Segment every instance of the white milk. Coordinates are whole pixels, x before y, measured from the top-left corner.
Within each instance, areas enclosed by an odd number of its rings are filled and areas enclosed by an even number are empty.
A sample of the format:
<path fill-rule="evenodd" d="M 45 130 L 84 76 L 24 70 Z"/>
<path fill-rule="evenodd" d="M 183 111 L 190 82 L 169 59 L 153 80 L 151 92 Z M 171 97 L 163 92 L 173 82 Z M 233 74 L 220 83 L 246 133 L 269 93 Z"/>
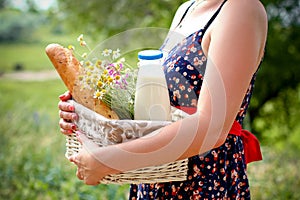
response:
<path fill-rule="evenodd" d="M 171 120 L 171 112 L 169 96 L 166 82 L 164 73 L 161 64 L 159 64 L 160 56 L 150 56 L 153 55 L 157 55 L 158 52 L 161 53 L 160 51 L 147 52 L 143 51 L 142 54 L 151 55 L 148 57 L 144 57 L 139 55 L 140 62 L 138 75 L 137 80 L 135 97 L 134 112 L 134 119 L 139 120 L 149 120 L 153 121 L 162 120 L 162 121 Z"/>

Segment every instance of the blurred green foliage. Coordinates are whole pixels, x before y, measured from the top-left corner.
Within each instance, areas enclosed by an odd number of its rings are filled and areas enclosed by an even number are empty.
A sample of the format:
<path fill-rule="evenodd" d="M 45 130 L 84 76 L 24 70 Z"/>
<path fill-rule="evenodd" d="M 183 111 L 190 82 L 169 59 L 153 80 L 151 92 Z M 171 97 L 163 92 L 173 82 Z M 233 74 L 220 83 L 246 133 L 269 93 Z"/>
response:
<path fill-rule="evenodd" d="M 256 118 L 263 118 L 264 116 L 263 112 L 261 112 L 261 108 L 267 105 L 271 100 L 274 107 L 282 106 L 285 108 L 296 106 L 299 101 L 297 90 L 300 80 L 300 29 L 300 5 L 298 0 L 269 0 L 264 2 L 268 14 L 269 24 L 268 37 L 265 56 L 258 74 L 255 91 L 253 97 L 252 103 L 250 107 L 249 113 L 253 130 L 260 136 L 261 131 L 254 122 Z M 268 120 L 275 124 L 284 126 L 292 121 L 295 114 L 289 113 L 293 109 L 281 110 L 286 113 L 285 118 L 280 121 L 276 120 L 281 114 L 277 109 L 273 109 L 273 111 L 269 113 Z M 284 94 L 290 93 L 295 95 L 293 97 L 289 97 L 290 100 L 294 99 L 293 101 L 283 100 Z"/>
<path fill-rule="evenodd" d="M 287 146 L 284 150 L 279 150 L 270 146 L 263 147 L 263 161 L 248 164 L 248 173 L 250 184 L 250 190 L 252 199 L 257 200 L 296 200 L 300 199 L 300 193 L 297 192 L 300 185 L 300 174 L 298 168 L 300 162 L 298 152 L 300 152 L 296 150 Z"/>
<path fill-rule="evenodd" d="M 10 9 L 5 9 L 0 12 L 0 42 L 22 42 L 26 41 L 26 42 L 30 41 L 31 37 L 30 37 L 33 33 L 36 28 L 44 21 L 45 17 L 42 16 L 37 14 L 25 12 L 22 12 L 18 10 Z"/>
<path fill-rule="evenodd" d="M 0 129 L 1 133 L 0 148 L 0 189 L 0 199 L 84 199 L 88 200 L 97 199 L 125 199 L 128 189 L 128 185 L 120 186 L 122 187 L 103 185 L 96 187 L 87 186 L 81 183 L 75 176 L 76 169 L 74 165 L 68 162 L 64 156 L 65 148 L 65 139 L 63 135 L 59 134 L 57 110 L 57 104 L 58 94 L 65 90 L 63 83 L 59 80 L 40 82 L 27 82 L 8 80 L 0 80 Z"/>
<path fill-rule="evenodd" d="M 168 28 L 171 22 L 171 20 L 178 6 L 185 1 L 181 0 L 145 0 L 141 1 L 125 0 L 112 1 L 98 0 L 87 1 L 77 0 L 59 0 L 59 8 L 56 12 L 64 12 L 61 16 L 60 20 L 67 21 L 67 25 L 73 30 L 86 33 L 93 35 L 97 34 L 100 32 L 104 33 L 108 36 L 133 28 L 139 27 L 163 27 Z"/>

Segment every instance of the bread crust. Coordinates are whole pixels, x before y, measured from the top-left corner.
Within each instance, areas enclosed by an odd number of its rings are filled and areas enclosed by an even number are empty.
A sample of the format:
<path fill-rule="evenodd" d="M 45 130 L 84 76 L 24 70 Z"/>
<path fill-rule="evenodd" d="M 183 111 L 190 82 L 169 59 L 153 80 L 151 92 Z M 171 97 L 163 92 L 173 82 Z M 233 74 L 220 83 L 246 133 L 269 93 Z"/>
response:
<path fill-rule="evenodd" d="M 116 113 L 104 103 L 100 100 L 93 98 L 94 91 L 86 88 L 82 88 L 78 79 L 81 69 L 80 63 L 73 54 L 72 51 L 58 44 L 50 44 L 46 47 L 45 51 L 53 65 L 69 91 L 70 91 L 74 100 L 80 104 L 88 108 L 109 119 L 119 119 Z"/>

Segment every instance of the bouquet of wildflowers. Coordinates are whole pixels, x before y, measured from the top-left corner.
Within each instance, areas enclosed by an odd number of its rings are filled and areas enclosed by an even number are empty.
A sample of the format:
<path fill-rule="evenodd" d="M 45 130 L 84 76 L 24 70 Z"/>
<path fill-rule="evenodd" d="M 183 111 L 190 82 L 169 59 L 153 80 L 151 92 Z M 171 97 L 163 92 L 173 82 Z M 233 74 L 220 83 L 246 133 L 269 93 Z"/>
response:
<path fill-rule="evenodd" d="M 111 49 L 105 49 L 101 52 L 90 54 L 94 56 L 87 54 L 92 52 L 84 38 L 82 34 L 77 38 L 77 40 L 82 48 L 83 46 L 89 52 L 86 52 L 81 55 L 79 55 L 81 59 L 80 63 L 82 67 L 82 70 L 79 77 L 80 84 L 83 88 L 87 88 L 93 90 L 93 98 L 98 99 L 105 103 L 109 107 L 118 115 L 120 119 L 133 119 L 134 115 L 134 103 L 135 85 L 136 79 L 137 69 L 130 66 L 126 61 L 124 57 L 121 57 L 121 53 L 120 49 L 113 50 Z M 69 50 L 75 51 L 75 46 L 69 45 Z"/>

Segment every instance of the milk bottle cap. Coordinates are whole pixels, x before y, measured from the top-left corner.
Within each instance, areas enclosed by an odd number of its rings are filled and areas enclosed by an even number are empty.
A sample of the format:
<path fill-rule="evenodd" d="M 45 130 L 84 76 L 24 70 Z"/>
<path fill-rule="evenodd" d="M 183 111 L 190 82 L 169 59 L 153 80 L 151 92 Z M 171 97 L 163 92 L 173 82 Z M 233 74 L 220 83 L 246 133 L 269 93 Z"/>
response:
<path fill-rule="evenodd" d="M 154 60 L 159 59 L 163 57 L 163 55 L 162 51 L 158 50 L 142 50 L 144 51 L 140 51 L 138 54 L 138 58 L 140 59 L 147 60 Z"/>

